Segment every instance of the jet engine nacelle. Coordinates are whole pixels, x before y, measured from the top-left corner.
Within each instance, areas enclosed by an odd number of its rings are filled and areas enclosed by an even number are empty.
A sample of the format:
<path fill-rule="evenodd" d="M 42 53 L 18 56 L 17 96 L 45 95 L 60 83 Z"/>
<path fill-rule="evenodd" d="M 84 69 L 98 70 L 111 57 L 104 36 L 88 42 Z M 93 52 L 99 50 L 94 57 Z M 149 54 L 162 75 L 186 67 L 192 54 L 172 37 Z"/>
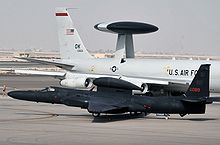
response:
<path fill-rule="evenodd" d="M 140 90 L 133 90 L 133 93 L 136 94 L 144 94 L 150 91 L 147 89 L 149 89 L 147 84 L 142 82 L 140 79 L 133 78 L 121 77 L 121 79 L 129 82 L 139 87 L 140 88 L 142 89 Z"/>
<path fill-rule="evenodd" d="M 149 90 L 148 85 L 143 83 L 141 86 L 142 90 L 141 90 L 143 94 L 147 93 Z"/>
<path fill-rule="evenodd" d="M 148 91 L 149 93 L 148 86 L 147 84 L 143 84 L 141 85 L 140 86 L 141 90 L 133 90 L 133 94 L 146 94 Z"/>
<path fill-rule="evenodd" d="M 93 84 L 92 81 L 92 79 L 84 77 L 76 77 L 78 78 L 70 79 L 65 79 L 60 81 L 60 85 L 62 86 L 76 88 L 91 88 Z"/>

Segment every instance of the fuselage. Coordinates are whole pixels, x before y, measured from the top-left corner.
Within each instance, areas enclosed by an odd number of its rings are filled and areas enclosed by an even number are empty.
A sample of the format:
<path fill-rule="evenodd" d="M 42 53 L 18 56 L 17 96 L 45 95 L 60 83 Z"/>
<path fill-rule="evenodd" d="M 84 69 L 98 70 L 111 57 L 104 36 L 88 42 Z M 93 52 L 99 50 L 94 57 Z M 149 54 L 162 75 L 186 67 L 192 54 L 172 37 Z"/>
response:
<path fill-rule="evenodd" d="M 169 96 L 154 97 L 146 96 L 137 96 L 128 94 L 120 93 L 108 92 L 110 93 L 103 92 L 99 92 L 80 90 L 70 89 L 56 88 L 56 90 L 51 91 L 46 90 L 36 91 L 11 91 L 8 95 L 16 99 L 24 100 L 28 101 L 61 104 L 63 104 L 68 106 L 77 107 L 88 109 L 89 103 L 92 101 L 90 100 L 110 104 L 114 104 L 116 105 L 121 104 L 117 107 L 120 109 L 115 109 L 111 111 L 103 112 L 97 112 L 100 113 L 115 113 L 136 112 L 159 113 L 182 114 L 205 113 L 205 103 L 201 104 L 192 104 L 194 105 L 185 104 L 181 100 L 186 96 L 179 96 L 175 97 Z"/>
<path fill-rule="evenodd" d="M 198 69 L 201 64 L 211 64 L 210 79 L 210 92 L 220 92 L 220 84 L 219 80 L 220 76 L 220 61 L 192 60 L 179 60 L 157 59 L 125 59 L 125 62 L 121 63 L 121 59 L 96 59 L 82 60 L 77 59 L 72 61 L 64 60 L 65 63 L 70 64 L 75 66 L 74 68 L 75 72 L 81 73 L 98 74 L 102 74 L 128 77 L 144 79 L 150 79 L 166 81 L 173 82 L 190 83 L 196 73 Z"/>

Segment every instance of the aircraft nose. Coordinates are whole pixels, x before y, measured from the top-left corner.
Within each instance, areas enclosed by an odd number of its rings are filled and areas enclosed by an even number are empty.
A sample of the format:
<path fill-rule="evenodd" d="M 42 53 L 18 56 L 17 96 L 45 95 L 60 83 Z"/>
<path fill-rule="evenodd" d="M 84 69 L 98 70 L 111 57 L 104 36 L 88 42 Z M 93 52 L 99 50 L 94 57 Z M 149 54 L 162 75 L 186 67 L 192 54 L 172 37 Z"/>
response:
<path fill-rule="evenodd" d="M 8 91 L 8 96 L 9 96 L 15 99 L 24 100 L 31 101 L 35 99 L 35 95 L 31 92 L 27 91 L 10 91 L 9 93 Z"/>
<path fill-rule="evenodd" d="M 8 96 L 9 96 L 13 98 L 18 99 L 22 98 L 22 94 L 21 91 L 10 91 L 9 93 L 8 91 Z"/>

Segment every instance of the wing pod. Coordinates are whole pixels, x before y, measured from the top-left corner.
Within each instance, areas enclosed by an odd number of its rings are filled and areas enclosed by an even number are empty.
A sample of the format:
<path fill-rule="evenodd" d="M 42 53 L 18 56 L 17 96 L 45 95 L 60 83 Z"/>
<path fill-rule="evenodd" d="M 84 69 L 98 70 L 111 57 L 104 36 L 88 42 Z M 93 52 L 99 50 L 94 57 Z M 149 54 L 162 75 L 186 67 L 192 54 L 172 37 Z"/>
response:
<path fill-rule="evenodd" d="M 119 79 L 107 77 L 100 77 L 102 78 L 98 78 L 93 81 L 93 84 L 97 86 L 98 87 L 114 88 L 117 89 L 132 90 L 141 90 L 141 88 L 129 82 Z"/>

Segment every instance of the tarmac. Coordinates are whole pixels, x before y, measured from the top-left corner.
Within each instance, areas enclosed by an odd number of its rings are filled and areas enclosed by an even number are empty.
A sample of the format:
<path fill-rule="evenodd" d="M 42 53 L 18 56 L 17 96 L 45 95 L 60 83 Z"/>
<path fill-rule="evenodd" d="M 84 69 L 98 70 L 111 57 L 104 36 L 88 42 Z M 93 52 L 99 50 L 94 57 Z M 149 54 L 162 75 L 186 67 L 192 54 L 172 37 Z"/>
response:
<path fill-rule="evenodd" d="M 145 117 L 140 115 L 136 117 L 127 114 L 111 115 L 103 115 L 99 118 L 95 119 L 85 110 L 78 108 L 63 105 L 39 103 L 16 100 L 5 96 L 0 96 L 0 145 L 113 145 L 144 145 L 142 144 L 155 145 L 159 144 L 168 145 L 208 145 L 212 144 L 215 145 L 220 144 L 220 104 L 215 104 L 207 105 L 206 114 L 196 115 L 187 115 L 182 118 L 178 115 L 171 115 L 169 119 L 165 120 L 163 116 L 157 116 L 154 114 L 150 114 Z M 0 83 L 5 82 L 10 90 L 18 89 L 43 88 L 51 85 L 60 85 L 58 80 L 46 77 L 29 77 L 5 76 L 0 78 Z"/>

